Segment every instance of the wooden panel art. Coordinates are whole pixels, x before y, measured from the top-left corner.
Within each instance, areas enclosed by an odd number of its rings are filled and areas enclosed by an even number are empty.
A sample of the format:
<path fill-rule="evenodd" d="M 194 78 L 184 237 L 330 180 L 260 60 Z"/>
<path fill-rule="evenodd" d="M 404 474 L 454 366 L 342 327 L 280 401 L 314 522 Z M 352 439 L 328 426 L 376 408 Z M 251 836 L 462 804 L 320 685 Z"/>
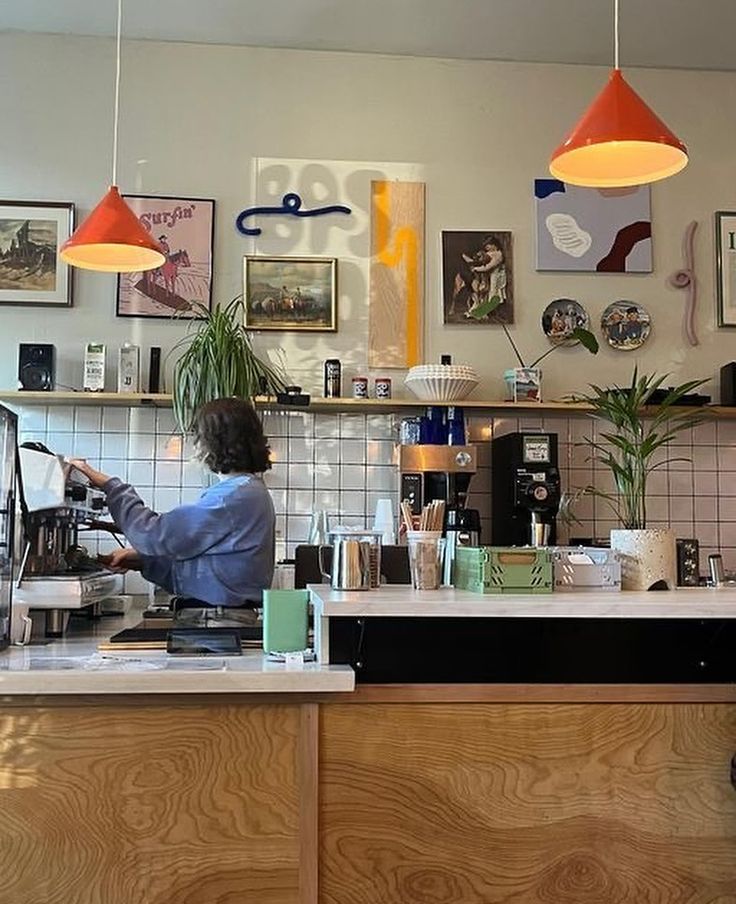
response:
<path fill-rule="evenodd" d="M 425 184 L 416 182 L 373 181 L 371 185 L 371 242 L 368 364 L 372 368 L 405 368 L 420 363 L 422 356 L 422 316 L 424 289 L 424 242 Z"/>
<path fill-rule="evenodd" d="M 736 794 L 729 781 L 729 762 L 736 746 L 736 707 L 727 705 L 593 704 L 505 705 L 374 705 L 324 706 L 321 739 L 321 904 L 629 904 L 724 904 L 736 901 Z"/>
<path fill-rule="evenodd" d="M 147 705 L 123 707 L 113 704 L 100 706 L 14 707 L 0 715 L 0 904 L 246 904 L 298 904 L 299 898 L 299 707 L 288 705 Z"/>

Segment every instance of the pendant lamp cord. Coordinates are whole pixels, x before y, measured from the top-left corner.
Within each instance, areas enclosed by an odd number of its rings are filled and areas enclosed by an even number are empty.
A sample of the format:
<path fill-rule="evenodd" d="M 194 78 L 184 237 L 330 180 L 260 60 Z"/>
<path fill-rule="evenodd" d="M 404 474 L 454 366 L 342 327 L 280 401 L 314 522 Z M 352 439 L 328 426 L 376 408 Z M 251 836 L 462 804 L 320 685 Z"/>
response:
<path fill-rule="evenodd" d="M 616 70 L 620 70 L 619 51 L 619 0 L 614 0 L 614 67 Z"/>
<path fill-rule="evenodd" d="M 120 87 L 121 52 L 122 0 L 118 0 L 117 7 L 116 48 L 116 73 L 115 82 L 114 105 L 113 144 L 112 167 L 112 185 L 117 185 L 117 166 L 118 144 L 119 101 Z"/>

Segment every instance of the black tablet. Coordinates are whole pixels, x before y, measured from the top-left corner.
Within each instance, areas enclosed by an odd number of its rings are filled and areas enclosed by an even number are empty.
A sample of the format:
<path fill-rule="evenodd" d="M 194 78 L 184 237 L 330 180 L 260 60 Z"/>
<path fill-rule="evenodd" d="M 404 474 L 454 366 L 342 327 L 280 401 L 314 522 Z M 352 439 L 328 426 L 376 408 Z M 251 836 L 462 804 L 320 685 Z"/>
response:
<path fill-rule="evenodd" d="M 171 628 L 167 634 L 167 653 L 182 655 L 242 655 L 241 639 L 239 629 L 217 628 L 213 629 Z"/>

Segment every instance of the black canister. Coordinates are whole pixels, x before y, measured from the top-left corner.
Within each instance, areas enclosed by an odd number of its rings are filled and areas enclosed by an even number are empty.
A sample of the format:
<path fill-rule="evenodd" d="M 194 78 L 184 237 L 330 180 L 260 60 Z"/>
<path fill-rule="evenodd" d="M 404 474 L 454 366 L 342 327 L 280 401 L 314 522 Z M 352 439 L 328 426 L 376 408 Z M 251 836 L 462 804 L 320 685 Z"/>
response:
<path fill-rule="evenodd" d="M 341 363 L 339 359 L 326 359 L 324 366 L 324 398 L 336 398 L 341 396 Z"/>

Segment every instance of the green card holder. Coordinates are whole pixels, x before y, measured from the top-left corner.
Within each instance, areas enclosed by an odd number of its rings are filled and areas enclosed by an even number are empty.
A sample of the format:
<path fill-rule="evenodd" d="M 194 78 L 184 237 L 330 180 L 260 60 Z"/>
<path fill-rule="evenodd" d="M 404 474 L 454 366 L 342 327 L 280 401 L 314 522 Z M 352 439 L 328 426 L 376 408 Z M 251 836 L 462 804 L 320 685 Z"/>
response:
<path fill-rule="evenodd" d="M 266 653 L 303 651 L 307 646 L 309 592 L 305 590 L 266 590 L 263 594 L 263 648 Z"/>

